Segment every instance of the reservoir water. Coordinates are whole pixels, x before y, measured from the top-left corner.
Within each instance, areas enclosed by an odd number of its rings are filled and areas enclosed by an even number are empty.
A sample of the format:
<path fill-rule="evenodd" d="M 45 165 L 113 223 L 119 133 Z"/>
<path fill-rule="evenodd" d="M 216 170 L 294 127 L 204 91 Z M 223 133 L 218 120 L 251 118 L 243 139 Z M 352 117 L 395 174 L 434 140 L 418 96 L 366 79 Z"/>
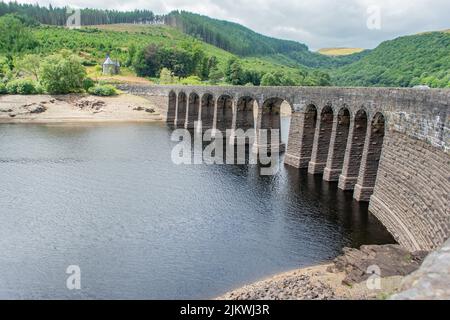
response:
<path fill-rule="evenodd" d="M 282 165 L 275 176 L 261 176 L 257 165 L 174 165 L 171 160 L 171 151 L 176 142 L 170 141 L 171 130 L 162 124 L 104 124 L 100 125 L 0 125 L 0 298 L 87 299 L 93 298 L 132 299 L 187 299 L 212 298 L 242 285 L 282 272 L 327 261 L 339 255 L 344 246 L 356 247 L 363 244 L 388 243 L 394 241 L 384 228 L 368 211 L 367 204 L 354 202 L 351 194 L 340 191 L 335 183 L 327 183 L 302 171 Z M 81 273 L 81 290 L 68 290 L 66 268 L 71 265 L 79 266 Z"/>

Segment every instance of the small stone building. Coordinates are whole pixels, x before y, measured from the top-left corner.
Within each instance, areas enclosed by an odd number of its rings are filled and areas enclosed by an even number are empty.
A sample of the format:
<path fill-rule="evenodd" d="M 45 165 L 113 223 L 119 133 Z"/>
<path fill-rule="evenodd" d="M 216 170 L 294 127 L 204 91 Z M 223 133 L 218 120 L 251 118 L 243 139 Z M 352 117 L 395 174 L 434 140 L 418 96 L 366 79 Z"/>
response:
<path fill-rule="evenodd" d="M 102 66 L 103 74 L 104 75 L 115 75 L 120 73 L 120 62 L 118 61 L 114 61 L 109 57 L 111 56 L 107 55 L 105 60 Z"/>

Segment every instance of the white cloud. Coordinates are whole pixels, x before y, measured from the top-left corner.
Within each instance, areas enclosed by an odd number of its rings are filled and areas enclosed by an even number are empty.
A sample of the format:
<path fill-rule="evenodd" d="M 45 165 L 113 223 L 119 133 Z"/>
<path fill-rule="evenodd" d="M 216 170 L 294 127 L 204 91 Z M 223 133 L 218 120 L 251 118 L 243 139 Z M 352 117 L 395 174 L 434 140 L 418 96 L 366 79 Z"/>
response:
<path fill-rule="evenodd" d="M 212 0 L 197 1 L 187 0 L 130 0 L 126 2 L 115 0 L 98 0 L 94 2 L 86 0 L 19 0 L 18 2 L 37 3 L 44 5 L 62 6 L 93 7 L 107 9 L 129 10 L 138 9 L 149 9 L 157 13 L 165 13 L 176 9 L 189 11 L 207 15 L 215 18 L 238 22 L 258 32 L 271 36 L 299 41 L 315 49 L 326 47 L 357 47 L 372 48 L 378 45 L 382 41 L 404 35 L 425 31 L 446 29 L 450 28 L 448 17 L 450 10 L 450 0 L 342 0 L 338 1 L 330 0 Z M 366 23 L 367 19 L 367 8 L 373 5 L 379 6 L 381 11 L 381 30 L 369 30 Z"/>

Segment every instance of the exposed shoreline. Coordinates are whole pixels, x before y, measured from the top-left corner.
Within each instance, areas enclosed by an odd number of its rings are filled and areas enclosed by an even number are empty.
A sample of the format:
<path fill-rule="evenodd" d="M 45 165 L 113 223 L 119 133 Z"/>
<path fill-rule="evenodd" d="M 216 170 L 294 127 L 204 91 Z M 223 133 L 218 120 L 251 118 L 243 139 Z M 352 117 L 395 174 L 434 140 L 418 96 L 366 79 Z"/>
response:
<path fill-rule="evenodd" d="M 0 124 L 60 124 L 101 123 L 123 123 L 130 122 L 137 123 L 158 122 L 164 120 L 164 116 L 162 116 L 157 107 L 150 101 L 144 98 L 138 96 L 127 94 L 122 94 L 111 97 L 101 97 L 79 94 L 53 96 L 49 95 L 4 95 L 0 96 Z"/>
<path fill-rule="evenodd" d="M 244 286 L 228 292 L 216 298 L 216 300 L 370 300 L 385 299 L 401 291 L 403 279 L 410 274 L 418 269 L 426 254 L 425 252 L 410 253 L 397 245 L 385 245 L 383 246 L 362 246 L 360 250 L 345 248 L 343 254 L 331 262 L 294 270 L 274 275 L 265 279 Z M 367 279 L 373 275 L 366 273 L 372 265 L 380 268 L 379 287 L 370 287 L 374 283 Z"/>
<path fill-rule="evenodd" d="M 382 290 L 369 290 L 364 282 L 350 286 L 342 283 L 345 278 L 345 272 L 334 273 L 328 270 L 333 267 L 333 262 L 328 263 L 294 270 L 275 275 L 265 279 L 244 286 L 226 293 L 214 299 L 217 300 L 376 300 L 385 298 L 399 292 L 403 278 L 402 276 L 394 276 L 381 279 Z"/>

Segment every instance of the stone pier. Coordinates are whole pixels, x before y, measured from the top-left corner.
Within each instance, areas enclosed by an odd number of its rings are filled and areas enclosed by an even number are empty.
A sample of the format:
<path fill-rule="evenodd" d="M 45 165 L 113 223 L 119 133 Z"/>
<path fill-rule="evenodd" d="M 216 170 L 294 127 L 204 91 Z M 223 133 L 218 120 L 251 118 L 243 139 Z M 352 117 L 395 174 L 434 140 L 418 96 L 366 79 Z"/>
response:
<path fill-rule="evenodd" d="M 335 117 L 332 130 L 330 142 L 330 148 L 328 152 L 327 166 L 324 171 L 324 177 L 323 177 L 325 181 L 338 181 L 339 177 L 342 172 L 349 131 L 350 123 L 350 114 L 347 108 L 342 108 L 339 112 Z"/>
<path fill-rule="evenodd" d="M 323 174 L 327 161 L 332 131 L 333 125 L 333 110 L 330 106 L 326 106 L 322 111 L 321 115 L 317 120 L 316 129 L 312 152 L 311 160 L 309 163 L 308 172 L 314 175 L 319 174 Z"/>
<path fill-rule="evenodd" d="M 347 142 L 342 170 L 342 173 L 339 178 L 339 188 L 343 190 L 354 190 L 354 188 L 358 179 L 360 166 L 365 143 L 365 138 L 367 131 L 367 113 L 363 110 L 359 110 L 355 116 L 354 120 L 350 120 L 349 135 Z"/>

